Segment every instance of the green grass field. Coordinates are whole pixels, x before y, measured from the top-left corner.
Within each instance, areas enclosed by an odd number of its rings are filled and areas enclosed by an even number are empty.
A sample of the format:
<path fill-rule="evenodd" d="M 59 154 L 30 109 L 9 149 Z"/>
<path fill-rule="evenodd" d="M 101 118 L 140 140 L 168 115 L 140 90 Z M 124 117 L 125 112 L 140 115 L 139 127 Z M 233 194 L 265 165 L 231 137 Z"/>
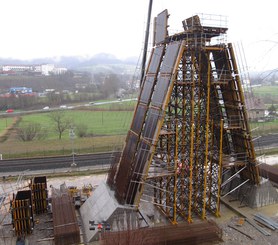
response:
<path fill-rule="evenodd" d="M 261 87 L 256 87 L 252 88 L 253 91 L 256 96 L 267 97 L 265 96 L 278 97 L 278 86 L 259 86 Z"/>
<path fill-rule="evenodd" d="M 8 118 L 1 118 L 0 121 L 0 134 L 8 127 L 12 124 L 13 120 L 14 119 L 10 117 Z"/>
<path fill-rule="evenodd" d="M 40 141 L 34 140 L 36 141 L 23 142 L 16 140 L 8 140 L 0 144 L 1 148 L 0 152 L 3 156 L 3 159 L 29 157 L 61 155 L 71 155 L 72 150 L 78 154 L 83 154 L 99 152 L 118 151 L 122 150 L 123 145 L 126 137 L 126 133 L 125 135 L 103 136 L 77 138 L 72 141 L 67 137 L 65 137 L 60 140 L 56 139 L 45 139 Z"/>
<path fill-rule="evenodd" d="M 133 111 L 137 103 L 137 101 L 133 101 L 125 102 L 120 101 L 116 103 L 107 104 L 97 105 L 92 105 L 96 108 L 104 109 L 109 110 L 126 110 Z"/>
<path fill-rule="evenodd" d="M 278 119 L 276 119 L 276 120 L 268 122 L 254 122 L 250 123 L 250 126 L 252 130 L 252 135 L 255 136 L 264 135 L 270 133 L 278 133 Z"/>
<path fill-rule="evenodd" d="M 17 127 L 21 127 L 24 125 L 32 123 L 39 123 L 47 134 L 46 136 L 39 140 L 38 139 L 27 142 L 20 141 L 17 136 L 15 130 L 9 135 L 5 141 L 0 143 L 0 152 L 3 156 L 4 159 L 11 158 L 43 156 L 71 154 L 72 150 L 79 154 L 83 153 L 104 152 L 122 149 L 126 136 L 128 130 L 129 130 L 131 121 L 133 117 L 133 111 L 110 111 L 106 110 L 102 111 L 84 110 L 64 110 L 65 117 L 70 119 L 70 122 L 77 127 L 79 125 L 83 125 L 88 128 L 87 133 L 88 137 L 84 137 L 80 138 L 76 136 L 73 140 L 69 135 L 69 130 L 65 130 L 60 141 L 58 138 L 58 134 L 55 130 L 55 125 L 49 116 L 50 112 L 27 115 L 22 116 L 22 120 L 18 123 Z M 2 118 L 0 121 L 0 132 L 4 133 L 5 128 L 12 124 L 13 118 Z"/>
<path fill-rule="evenodd" d="M 133 111 L 86 111 L 64 110 L 65 117 L 69 119 L 73 126 L 83 125 L 87 126 L 88 130 L 87 134 L 98 135 L 113 135 L 126 134 L 130 126 L 131 121 L 133 116 Z M 37 114 L 27 115 L 21 118 L 23 119 L 18 126 L 19 127 L 24 124 L 29 123 L 40 123 L 43 128 L 47 130 L 48 134 L 47 138 L 58 138 L 58 134 L 55 131 L 55 124 L 48 115 L 51 113 L 39 113 Z M 63 132 L 63 137 L 68 137 L 69 131 Z"/>

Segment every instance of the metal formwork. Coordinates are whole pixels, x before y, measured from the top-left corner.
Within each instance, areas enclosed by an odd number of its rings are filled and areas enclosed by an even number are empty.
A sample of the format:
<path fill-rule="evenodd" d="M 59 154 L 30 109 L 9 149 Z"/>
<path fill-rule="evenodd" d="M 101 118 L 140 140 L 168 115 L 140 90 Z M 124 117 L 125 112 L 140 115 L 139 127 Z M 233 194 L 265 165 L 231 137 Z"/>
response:
<path fill-rule="evenodd" d="M 12 222 L 15 233 L 18 236 L 30 234 L 33 230 L 34 224 L 33 216 L 32 199 L 31 190 L 26 190 L 28 191 L 18 191 L 16 195 L 11 202 L 11 208 Z"/>
<path fill-rule="evenodd" d="M 46 176 L 42 176 L 40 177 L 35 177 L 33 178 L 30 186 L 32 191 L 33 200 L 34 208 L 34 212 L 37 214 L 43 213 L 47 212 L 48 200 L 48 194 L 47 185 Z"/>
<path fill-rule="evenodd" d="M 255 184 L 259 183 L 258 169 L 256 165 L 255 155 L 250 133 L 242 88 L 232 44 L 213 42 L 214 39 L 226 34 L 227 28 L 203 26 L 198 16 L 194 16 L 183 21 L 184 32 L 170 36 L 164 31 L 167 25 L 168 14 L 164 11 L 156 17 L 155 30 L 162 30 L 161 35 L 155 33 L 155 45 L 152 51 L 132 123 L 113 183 L 111 185 L 115 190 L 117 199 L 122 203 L 138 206 L 140 201 L 145 183 L 153 187 L 153 201 L 174 224 L 181 219 L 185 219 L 191 222 L 193 213 L 197 214 L 204 219 L 208 210 L 218 216 L 219 212 L 222 183 L 222 175 L 223 167 L 229 167 L 233 173 L 239 173 L 242 180 Z M 227 157 L 235 159 L 232 163 L 225 160 Z"/>

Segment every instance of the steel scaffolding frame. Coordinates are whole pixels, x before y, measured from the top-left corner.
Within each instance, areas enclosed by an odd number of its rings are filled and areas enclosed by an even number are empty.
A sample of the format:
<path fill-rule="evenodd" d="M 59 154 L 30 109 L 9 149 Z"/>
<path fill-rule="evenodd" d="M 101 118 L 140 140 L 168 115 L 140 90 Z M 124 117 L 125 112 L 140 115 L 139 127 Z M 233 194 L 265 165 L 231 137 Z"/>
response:
<path fill-rule="evenodd" d="M 154 47 L 152 51 L 130 130 L 127 137 L 125 146 L 115 175 L 108 176 L 108 183 L 115 191 L 118 201 L 124 204 L 138 206 L 143 192 L 145 183 L 153 187 L 153 202 L 174 224 L 185 219 L 189 222 L 193 222 L 193 213 L 205 220 L 208 210 L 217 216 L 220 216 L 220 205 L 222 174 L 223 168 L 228 168 L 234 173 L 239 173 L 243 183 L 250 182 L 254 184 L 259 184 L 259 178 L 254 149 L 252 142 L 242 88 L 232 44 L 220 43 L 212 44 L 211 39 L 226 34 L 227 28 L 202 26 L 201 21 L 197 15 L 187 19 L 183 23 L 185 31 L 168 37 L 167 28 L 168 13 L 167 9 L 158 15 L 155 25 Z M 228 157 L 234 157 L 235 161 L 231 164 L 224 160 Z"/>

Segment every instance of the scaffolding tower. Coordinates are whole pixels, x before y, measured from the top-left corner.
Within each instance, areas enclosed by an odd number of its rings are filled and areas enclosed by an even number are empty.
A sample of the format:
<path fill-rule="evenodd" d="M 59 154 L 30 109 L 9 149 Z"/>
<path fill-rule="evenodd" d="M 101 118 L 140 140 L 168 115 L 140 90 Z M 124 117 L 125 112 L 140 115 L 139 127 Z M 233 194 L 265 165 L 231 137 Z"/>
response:
<path fill-rule="evenodd" d="M 228 28 L 220 26 L 207 26 L 202 24 L 200 17 L 196 15 L 183 21 L 184 32 L 168 35 L 168 11 L 164 10 L 155 18 L 154 31 L 154 44 L 144 78 L 133 119 L 117 169 L 109 174 L 107 181 L 111 188 L 115 190 L 115 195 L 119 203 L 138 207 L 145 185 L 153 189 L 152 201 L 165 215 L 172 223 L 176 223 L 180 220 L 191 222 L 194 213 L 205 219 L 207 210 L 220 216 L 220 198 L 222 189 L 236 176 L 240 176 L 241 182 L 235 189 L 248 182 L 254 185 L 259 184 L 259 177 L 255 154 L 250 131 L 242 86 L 232 44 L 223 42 Z M 231 174 L 223 182 L 222 174 L 228 170 Z"/>

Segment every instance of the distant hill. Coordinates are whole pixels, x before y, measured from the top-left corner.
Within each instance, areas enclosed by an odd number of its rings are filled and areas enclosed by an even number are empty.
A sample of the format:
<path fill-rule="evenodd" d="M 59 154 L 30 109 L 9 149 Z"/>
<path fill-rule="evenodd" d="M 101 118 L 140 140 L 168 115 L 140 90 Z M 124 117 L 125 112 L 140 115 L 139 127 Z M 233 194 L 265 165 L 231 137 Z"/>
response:
<path fill-rule="evenodd" d="M 47 58 L 41 58 L 29 60 L 10 59 L 10 58 L 5 59 L 0 57 L 0 65 L 18 65 L 41 64 L 54 64 L 58 67 L 63 67 L 74 70 L 87 71 L 93 73 L 105 72 L 106 73 L 114 73 L 118 74 L 125 73 L 131 74 L 135 72 L 136 66 L 141 63 L 138 61 L 138 57 L 130 57 L 126 59 L 119 59 L 111 54 L 104 53 L 100 53 L 90 57 L 72 56 L 67 56 Z"/>
<path fill-rule="evenodd" d="M 278 69 L 275 69 L 271 70 L 267 70 L 263 71 L 251 72 L 249 73 L 251 82 L 253 85 L 256 84 L 264 84 L 277 83 L 278 79 Z"/>

